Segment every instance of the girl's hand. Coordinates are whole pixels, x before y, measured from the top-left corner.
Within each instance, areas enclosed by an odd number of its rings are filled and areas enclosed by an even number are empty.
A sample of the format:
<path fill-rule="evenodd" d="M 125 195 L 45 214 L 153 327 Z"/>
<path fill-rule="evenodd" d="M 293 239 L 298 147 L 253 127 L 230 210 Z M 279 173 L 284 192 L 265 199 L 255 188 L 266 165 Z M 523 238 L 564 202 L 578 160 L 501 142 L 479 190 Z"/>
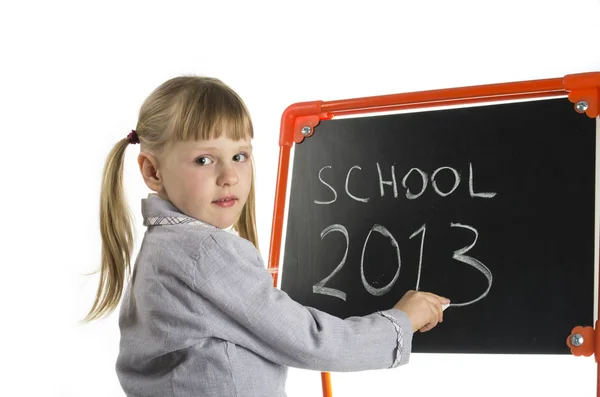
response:
<path fill-rule="evenodd" d="M 430 330 L 435 327 L 438 323 L 443 321 L 443 313 L 442 304 L 450 304 L 450 300 L 432 293 L 410 290 L 402 298 L 394 307 L 406 313 L 413 328 L 414 333 L 418 330 L 425 332 Z"/>

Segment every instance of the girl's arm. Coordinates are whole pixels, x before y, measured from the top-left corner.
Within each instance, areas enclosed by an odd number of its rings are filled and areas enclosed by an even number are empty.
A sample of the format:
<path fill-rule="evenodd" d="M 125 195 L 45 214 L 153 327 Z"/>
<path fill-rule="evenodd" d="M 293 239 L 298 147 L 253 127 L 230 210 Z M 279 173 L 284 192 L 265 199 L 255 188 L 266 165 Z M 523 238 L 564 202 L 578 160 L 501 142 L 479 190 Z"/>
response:
<path fill-rule="evenodd" d="M 192 282 L 194 290 L 210 303 L 205 307 L 202 316 L 214 331 L 214 336 L 227 340 L 244 347 L 278 364 L 312 370 L 337 372 L 367 370 L 393 367 L 407 363 L 410 355 L 413 330 L 405 313 L 394 308 L 362 317 L 352 317 L 344 320 L 313 308 L 303 306 L 291 299 L 285 292 L 273 287 L 271 274 L 265 269 L 259 254 L 248 241 L 221 232 L 212 235 L 201 246 L 201 252 L 197 260 Z"/>

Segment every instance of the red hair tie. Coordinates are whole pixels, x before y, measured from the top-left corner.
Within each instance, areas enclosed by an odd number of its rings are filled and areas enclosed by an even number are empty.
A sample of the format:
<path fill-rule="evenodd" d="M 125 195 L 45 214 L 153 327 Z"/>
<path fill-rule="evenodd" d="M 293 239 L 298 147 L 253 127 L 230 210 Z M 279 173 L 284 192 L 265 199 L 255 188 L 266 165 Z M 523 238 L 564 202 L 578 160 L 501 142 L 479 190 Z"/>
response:
<path fill-rule="evenodd" d="M 135 130 L 131 130 L 131 131 L 127 136 L 127 138 L 130 144 L 139 144 L 140 142 L 139 138 Z"/>

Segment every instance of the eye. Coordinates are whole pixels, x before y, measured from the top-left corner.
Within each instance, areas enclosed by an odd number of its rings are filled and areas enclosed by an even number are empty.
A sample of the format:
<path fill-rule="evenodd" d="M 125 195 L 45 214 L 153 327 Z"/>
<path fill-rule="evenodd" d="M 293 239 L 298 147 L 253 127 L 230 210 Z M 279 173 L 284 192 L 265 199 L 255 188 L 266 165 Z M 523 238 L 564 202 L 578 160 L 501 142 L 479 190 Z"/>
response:
<path fill-rule="evenodd" d="M 244 153 L 238 153 L 240 154 L 236 154 L 233 158 L 234 161 L 239 162 L 244 162 L 248 160 L 249 156 L 248 154 Z"/>
<path fill-rule="evenodd" d="M 199 157 L 194 161 L 198 164 L 203 166 L 206 165 L 210 164 L 213 162 L 210 158 L 206 157 Z"/>

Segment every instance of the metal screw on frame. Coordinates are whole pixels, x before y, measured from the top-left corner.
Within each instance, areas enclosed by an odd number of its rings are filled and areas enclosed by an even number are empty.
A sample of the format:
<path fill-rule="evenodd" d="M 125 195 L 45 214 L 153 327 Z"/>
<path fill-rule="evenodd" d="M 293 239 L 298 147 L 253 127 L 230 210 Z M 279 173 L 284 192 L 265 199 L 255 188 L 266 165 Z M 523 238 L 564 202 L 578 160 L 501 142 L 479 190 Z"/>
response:
<path fill-rule="evenodd" d="M 577 347 L 582 345 L 584 343 L 584 339 L 582 335 L 580 334 L 573 334 L 571 337 L 571 341 L 572 345 Z"/>
<path fill-rule="evenodd" d="M 577 112 L 582 113 L 584 113 L 588 108 L 588 102 L 583 100 L 577 102 L 575 107 Z"/>
<path fill-rule="evenodd" d="M 301 129 L 301 133 L 305 136 L 309 135 L 311 132 L 311 127 L 309 126 L 305 126 Z"/>

